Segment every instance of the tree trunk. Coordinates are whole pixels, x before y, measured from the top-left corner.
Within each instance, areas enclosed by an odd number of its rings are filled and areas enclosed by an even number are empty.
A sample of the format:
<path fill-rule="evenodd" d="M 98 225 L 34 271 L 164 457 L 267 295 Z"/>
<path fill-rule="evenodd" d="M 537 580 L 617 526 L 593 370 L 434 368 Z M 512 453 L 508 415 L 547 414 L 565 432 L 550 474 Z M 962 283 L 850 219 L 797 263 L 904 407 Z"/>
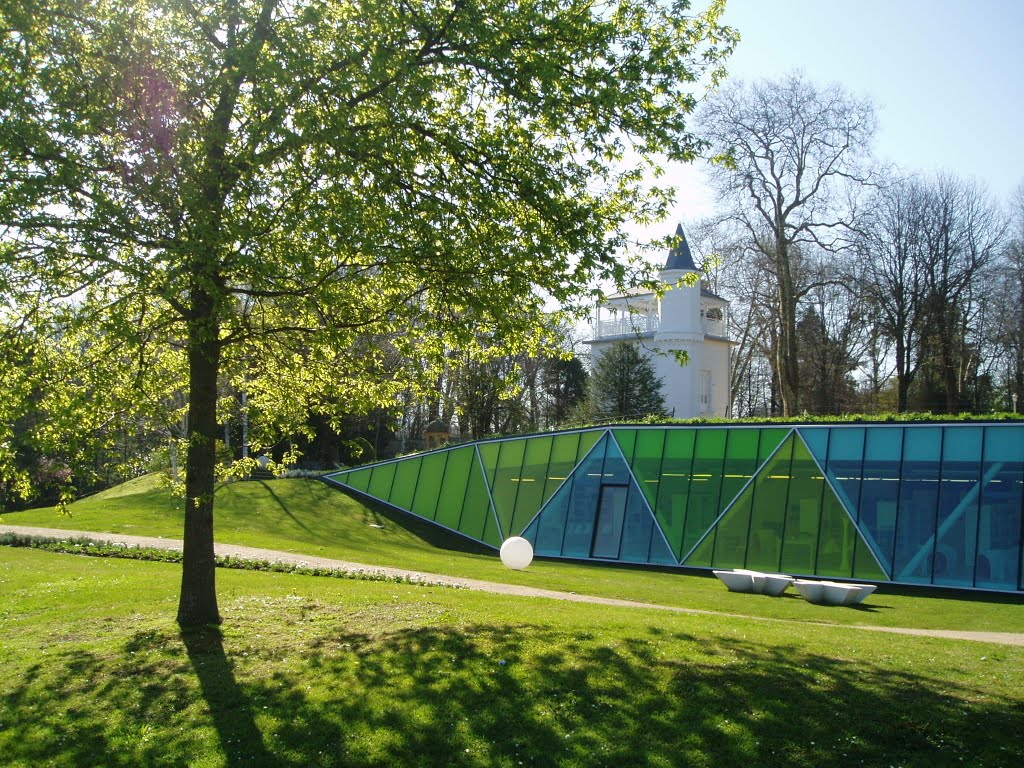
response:
<path fill-rule="evenodd" d="M 180 626 L 196 626 L 221 623 L 216 592 L 213 517 L 217 428 L 216 411 L 220 351 L 219 330 L 212 298 L 206 293 L 198 289 L 193 296 L 194 315 L 189 324 L 189 422 L 186 464 L 186 490 L 182 579 L 177 621 Z"/>
<path fill-rule="evenodd" d="M 783 416 L 794 416 L 800 412 L 799 389 L 798 348 L 796 321 L 796 299 L 787 244 L 780 240 L 776 245 L 776 267 L 778 288 L 779 332 L 776 363 L 783 409 Z"/>

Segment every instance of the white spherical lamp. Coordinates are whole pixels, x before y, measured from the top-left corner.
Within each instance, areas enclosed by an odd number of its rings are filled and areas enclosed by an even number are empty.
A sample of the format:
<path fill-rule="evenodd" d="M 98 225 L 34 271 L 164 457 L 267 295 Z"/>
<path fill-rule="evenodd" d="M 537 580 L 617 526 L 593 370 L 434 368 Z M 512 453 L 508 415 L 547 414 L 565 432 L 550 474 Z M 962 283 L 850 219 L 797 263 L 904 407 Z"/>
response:
<path fill-rule="evenodd" d="M 533 556 L 533 548 L 529 541 L 524 538 L 518 537 L 511 537 L 504 541 L 500 549 L 500 556 L 503 563 L 511 569 L 520 570 L 524 569 L 532 562 Z"/>

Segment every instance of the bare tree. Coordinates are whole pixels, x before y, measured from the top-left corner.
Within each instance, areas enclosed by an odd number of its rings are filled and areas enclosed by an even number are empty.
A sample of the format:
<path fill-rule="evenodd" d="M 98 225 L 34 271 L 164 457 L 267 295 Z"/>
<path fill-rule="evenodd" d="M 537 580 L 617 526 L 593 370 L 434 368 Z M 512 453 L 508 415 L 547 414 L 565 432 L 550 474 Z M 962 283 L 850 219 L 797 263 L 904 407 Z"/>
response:
<path fill-rule="evenodd" d="M 877 188 L 862 219 L 859 240 L 864 279 L 862 288 L 874 319 L 874 326 L 880 336 L 892 345 L 897 386 L 897 411 L 906 412 L 910 389 L 921 363 L 921 345 L 928 289 L 923 245 L 926 222 L 926 189 L 920 181 L 912 177 L 892 177 Z"/>
<path fill-rule="evenodd" d="M 785 415 L 800 412 L 797 321 L 799 300 L 814 284 L 800 284 L 794 270 L 796 258 L 813 252 L 834 253 L 846 246 L 853 215 L 845 197 L 850 187 L 866 183 L 870 174 L 863 168 L 876 125 L 872 104 L 852 96 L 836 85 L 818 88 L 797 72 L 779 81 L 759 81 L 749 86 L 739 81 L 728 86 L 707 103 L 700 116 L 702 137 L 708 141 L 716 162 L 711 176 L 720 202 L 770 266 L 778 333 L 774 359 Z"/>
<path fill-rule="evenodd" d="M 969 336 L 980 306 L 977 297 L 976 279 L 997 252 L 1006 228 L 997 208 L 984 188 L 976 183 L 945 174 L 935 178 L 928 188 L 923 243 L 927 269 L 928 304 L 926 308 L 929 336 L 945 394 L 945 411 L 951 413 L 959 411 L 965 380 L 978 363 L 976 346 L 969 343 Z"/>

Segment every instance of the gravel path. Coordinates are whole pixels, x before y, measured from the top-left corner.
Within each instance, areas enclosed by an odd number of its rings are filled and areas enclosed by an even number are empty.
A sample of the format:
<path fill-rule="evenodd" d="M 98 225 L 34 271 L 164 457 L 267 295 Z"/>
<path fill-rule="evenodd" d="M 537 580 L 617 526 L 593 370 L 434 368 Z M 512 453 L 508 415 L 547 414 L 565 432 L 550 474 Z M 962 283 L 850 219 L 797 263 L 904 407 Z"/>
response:
<path fill-rule="evenodd" d="M 726 615 L 747 619 L 778 621 L 784 620 L 645 603 L 621 599 L 608 598 L 471 579 L 354 562 L 215 542 L 215 554 L 243 559 L 286 563 L 358 573 L 372 573 L 405 578 L 422 583 L 452 586 L 500 594 L 545 598 L 623 607 L 662 610 L 691 614 Z M 181 551 L 181 540 L 118 534 L 20 526 L 0 525 L 0 532 L 58 539 L 79 538 L 102 542 Z M 854 625 L 827 625 L 907 635 L 978 641 L 1024 647 L 1024 633 L 942 630 Z"/>

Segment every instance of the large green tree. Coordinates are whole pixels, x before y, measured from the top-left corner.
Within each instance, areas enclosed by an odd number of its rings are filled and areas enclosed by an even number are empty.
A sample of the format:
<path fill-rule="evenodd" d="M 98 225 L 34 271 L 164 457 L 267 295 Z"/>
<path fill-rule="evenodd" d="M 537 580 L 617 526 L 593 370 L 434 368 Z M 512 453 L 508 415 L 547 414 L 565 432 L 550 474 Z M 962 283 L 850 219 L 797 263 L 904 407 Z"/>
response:
<path fill-rule="evenodd" d="M 191 625 L 220 621 L 214 580 L 213 503 L 218 384 L 224 379 L 250 395 L 250 406 L 285 421 L 330 403 L 351 410 L 388 402 L 410 385 L 411 374 L 385 366 L 386 358 L 442 361 L 446 349 L 474 346 L 480 337 L 507 353 L 541 346 L 544 303 L 553 299 L 571 308 L 596 278 L 623 281 L 629 270 L 614 259 L 627 221 L 661 214 L 667 197 L 643 184 L 654 159 L 690 160 L 700 147 L 686 125 L 703 77 L 714 77 L 735 36 L 718 24 L 723 2 L 691 16 L 685 2 L 561 0 L 294 0 L 0 0 L 0 271 L 5 301 L 16 308 L 32 300 L 69 305 L 69 322 L 100 324 L 145 379 L 151 349 L 182 359 L 188 393 L 184 564 L 178 622 Z"/>
<path fill-rule="evenodd" d="M 662 387 L 662 380 L 657 377 L 652 360 L 640 351 L 635 343 L 623 341 L 612 345 L 602 353 L 595 363 L 590 378 L 587 404 L 590 418 L 598 420 L 606 420 L 665 415 L 665 403 Z"/>

